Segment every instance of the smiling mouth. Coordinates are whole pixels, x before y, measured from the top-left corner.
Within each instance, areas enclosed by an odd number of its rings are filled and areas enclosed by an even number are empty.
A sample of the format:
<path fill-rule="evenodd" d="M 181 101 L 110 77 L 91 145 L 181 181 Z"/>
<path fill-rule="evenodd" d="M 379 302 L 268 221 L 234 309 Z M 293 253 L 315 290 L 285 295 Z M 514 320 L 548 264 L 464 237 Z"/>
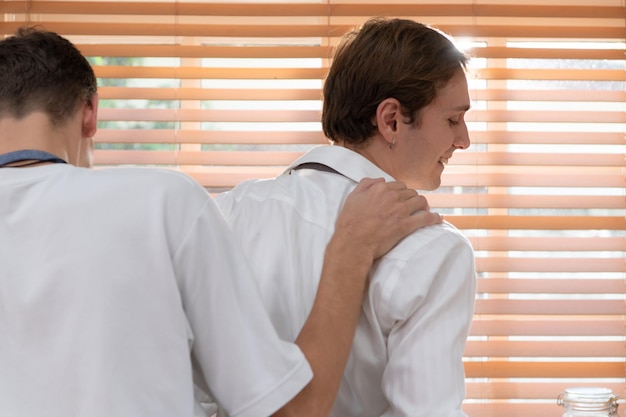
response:
<path fill-rule="evenodd" d="M 442 158 L 438 161 L 443 165 L 446 166 L 448 163 L 448 158 Z"/>

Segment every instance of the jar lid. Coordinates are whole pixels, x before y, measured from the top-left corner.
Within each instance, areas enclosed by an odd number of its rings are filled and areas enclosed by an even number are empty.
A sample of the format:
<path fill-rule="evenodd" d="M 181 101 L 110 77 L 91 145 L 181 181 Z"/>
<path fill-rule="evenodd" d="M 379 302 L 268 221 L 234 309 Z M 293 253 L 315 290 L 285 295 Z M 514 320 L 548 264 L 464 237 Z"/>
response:
<path fill-rule="evenodd" d="M 618 398 L 610 389 L 599 387 L 577 387 L 573 388 L 567 388 L 564 393 L 558 396 L 557 401 L 558 405 L 564 406 L 568 409 L 588 412 L 591 411 L 608 411 L 610 416 L 615 416 L 618 406 L 617 402 Z"/>
<path fill-rule="evenodd" d="M 580 402 L 590 402 L 594 403 L 601 402 L 608 402 L 614 399 L 615 396 L 611 390 L 607 388 L 597 387 L 577 387 L 573 388 L 569 388 L 565 389 L 564 399 Z"/>

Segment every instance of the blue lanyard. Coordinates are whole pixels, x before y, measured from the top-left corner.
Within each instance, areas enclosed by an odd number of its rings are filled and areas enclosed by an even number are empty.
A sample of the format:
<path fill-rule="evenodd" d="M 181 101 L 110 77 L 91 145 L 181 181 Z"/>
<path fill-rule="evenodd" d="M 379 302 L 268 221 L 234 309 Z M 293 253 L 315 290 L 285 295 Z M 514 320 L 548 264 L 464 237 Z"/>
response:
<path fill-rule="evenodd" d="M 66 161 L 48 152 L 37 150 L 27 149 L 25 150 L 20 150 L 2 154 L 0 154 L 0 168 L 5 167 L 10 164 L 21 161 L 35 161 L 33 162 L 19 166 L 25 166 L 42 162 L 63 163 L 67 163 Z"/>

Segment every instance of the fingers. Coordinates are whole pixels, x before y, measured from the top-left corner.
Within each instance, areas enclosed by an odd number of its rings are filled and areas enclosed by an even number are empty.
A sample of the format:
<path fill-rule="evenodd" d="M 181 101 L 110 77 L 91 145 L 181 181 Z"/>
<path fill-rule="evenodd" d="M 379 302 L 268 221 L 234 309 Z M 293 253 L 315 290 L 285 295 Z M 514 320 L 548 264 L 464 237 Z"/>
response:
<path fill-rule="evenodd" d="M 392 181 L 388 182 L 383 178 L 363 178 L 357 185 L 354 191 L 361 192 L 371 189 L 376 189 L 382 193 L 386 191 L 390 191 L 401 192 L 401 191 L 408 192 L 407 195 L 410 193 L 417 194 L 416 190 L 408 189 L 404 183 L 399 181 Z"/>
<path fill-rule="evenodd" d="M 353 237 L 358 236 L 357 242 L 365 247 L 369 247 L 373 252 L 375 257 L 381 256 L 389 250 L 402 239 L 418 229 L 443 222 L 442 216 L 431 212 L 427 199 L 401 182 L 386 182 L 381 178 L 367 178 L 362 180 L 348 197 L 337 220 L 336 229 L 341 231 Z"/>
<path fill-rule="evenodd" d="M 416 191 L 407 189 L 406 191 L 403 191 L 401 197 L 405 201 L 409 214 L 419 211 L 429 211 L 430 209 L 428 201 L 424 196 L 418 194 Z"/>
<path fill-rule="evenodd" d="M 416 214 L 422 211 L 430 212 L 430 207 L 427 199 L 415 190 L 407 188 L 404 183 L 397 181 L 385 182 L 384 178 L 363 178 L 358 184 L 353 192 L 355 196 L 360 193 L 360 197 L 364 199 L 369 198 L 370 203 L 375 202 L 379 204 L 380 209 L 391 210 L 385 214 L 394 212 L 398 215 L 405 216 Z M 441 215 L 433 213 L 433 215 L 421 214 L 417 220 L 425 225 L 441 223 L 443 219 Z"/>
<path fill-rule="evenodd" d="M 406 202 L 405 211 L 403 214 L 408 216 L 403 218 L 406 219 L 407 226 L 412 232 L 420 228 L 442 223 L 443 221 L 443 216 L 438 213 L 430 211 L 430 207 L 427 198 L 416 193 L 415 194 L 407 198 Z"/>
<path fill-rule="evenodd" d="M 358 183 L 356 189 L 355 187 L 355 191 L 359 191 L 367 189 L 373 185 L 377 183 L 383 183 L 385 182 L 384 178 L 364 178 Z"/>
<path fill-rule="evenodd" d="M 403 219 L 406 228 L 409 234 L 423 227 L 431 226 L 437 224 L 443 223 L 443 217 L 439 213 L 421 210 L 414 213 L 410 216 Z"/>

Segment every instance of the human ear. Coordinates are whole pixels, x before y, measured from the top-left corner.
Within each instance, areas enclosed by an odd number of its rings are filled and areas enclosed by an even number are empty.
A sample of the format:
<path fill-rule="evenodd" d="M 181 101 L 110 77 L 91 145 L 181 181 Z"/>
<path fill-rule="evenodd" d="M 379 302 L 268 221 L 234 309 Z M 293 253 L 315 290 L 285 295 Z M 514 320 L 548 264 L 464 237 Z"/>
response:
<path fill-rule="evenodd" d="M 92 138 L 95 134 L 97 130 L 97 114 L 99 99 L 97 92 L 87 101 L 83 107 L 82 122 L 82 136 L 85 138 Z"/>
<path fill-rule="evenodd" d="M 394 98 L 387 98 L 378 105 L 376 113 L 376 122 L 380 133 L 390 146 L 394 144 L 395 140 L 395 135 L 397 134 L 398 124 L 401 117 L 401 106 L 398 100 Z"/>

